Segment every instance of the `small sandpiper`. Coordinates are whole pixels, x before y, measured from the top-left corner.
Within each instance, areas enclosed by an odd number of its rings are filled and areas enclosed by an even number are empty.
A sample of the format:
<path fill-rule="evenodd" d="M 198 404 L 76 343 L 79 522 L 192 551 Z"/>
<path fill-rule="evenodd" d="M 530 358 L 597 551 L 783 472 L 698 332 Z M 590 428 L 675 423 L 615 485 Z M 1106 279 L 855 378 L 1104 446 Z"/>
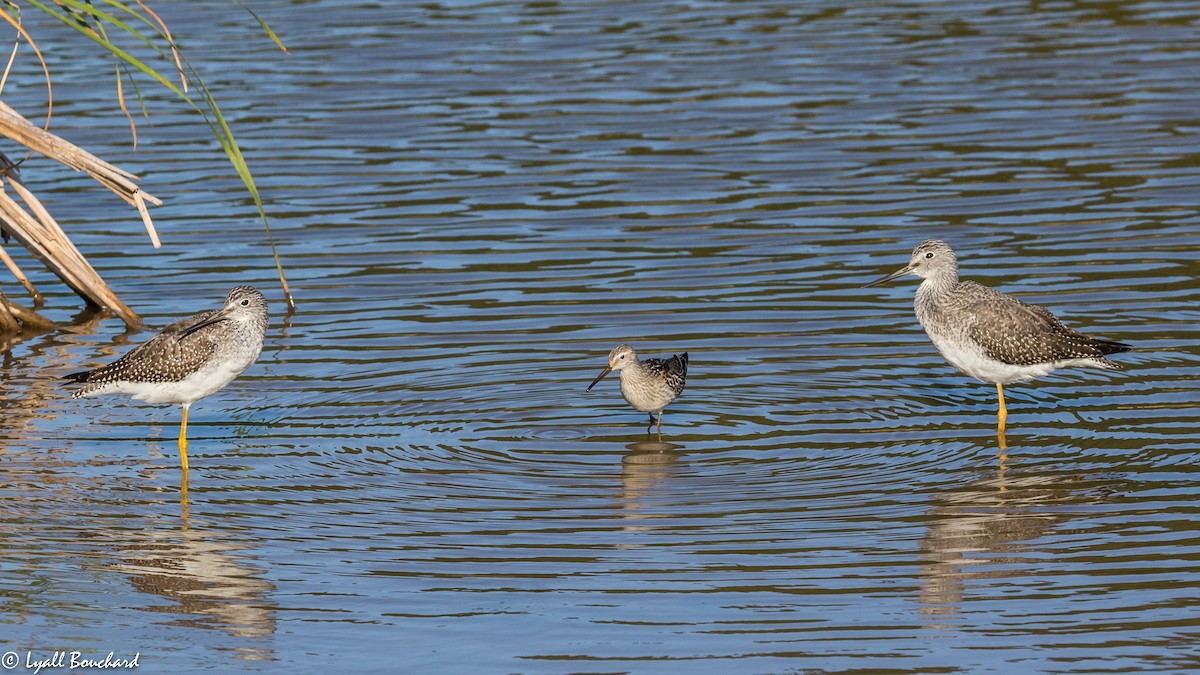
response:
<path fill-rule="evenodd" d="M 646 433 L 655 425 L 654 413 L 658 414 L 658 433 L 661 434 L 661 419 L 664 408 L 679 396 L 684 389 L 688 363 L 688 353 L 684 353 L 661 359 L 655 357 L 640 361 L 634 350 L 627 344 L 620 344 L 610 352 L 608 364 L 584 391 L 589 391 L 602 379 L 612 371 L 620 371 L 620 388 L 623 398 L 636 410 L 648 413 L 650 422 Z"/>
<path fill-rule="evenodd" d="M 959 280 L 956 255 L 944 241 L 929 239 L 915 247 L 908 266 L 864 286 L 873 287 L 909 274 L 921 277 L 914 304 L 916 315 L 932 342 L 947 361 L 961 372 L 982 381 L 996 384 L 999 398 L 998 427 L 1002 446 L 1007 413 L 1002 385 L 1030 380 L 1064 367 L 1086 367 L 1110 370 L 1122 369 L 1120 365 L 1109 360 L 1104 356 L 1131 350 L 1130 345 L 1084 335 L 1065 326 L 1047 309 L 1032 305 L 975 282 Z"/>
<path fill-rule="evenodd" d="M 192 403 L 223 388 L 256 361 L 261 352 L 268 319 L 266 299 L 258 290 L 249 286 L 238 286 L 229 291 L 223 309 L 206 311 L 171 324 L 149 340 L 111 364 L 92 370 L 69 374 L 64 378 L 85 384 L 70 397 L 77 398 L 113 393 L 124 393 L 144 402 L 181 404 L 183 409 L 178 446 L 184 475 L 188 470 L 186 433 L 189 407 Z"/>

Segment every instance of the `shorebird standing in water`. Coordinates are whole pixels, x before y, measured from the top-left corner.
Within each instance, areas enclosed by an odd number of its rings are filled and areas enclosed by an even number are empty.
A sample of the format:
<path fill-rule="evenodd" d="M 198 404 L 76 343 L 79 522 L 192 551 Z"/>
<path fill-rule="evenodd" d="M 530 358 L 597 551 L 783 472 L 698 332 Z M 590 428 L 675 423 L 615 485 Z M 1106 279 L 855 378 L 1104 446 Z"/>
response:
<path fill-rule="evenodd" d="M 917 318 L 933 343 L 946 360 L 961 372 L 982 381 L 996 384 L 999 398 L 998 427 L 1002 447 L 1007 413 L 1002 385 L 1030 380 L 1064 367 L 1086 367 L 1110 370 L 1121 369 L 1120 365 L 1109 360 L 1105 356 L 1130 350 L 1127 344 L 1087 336 L 1065 326 L 1046 308 L 1027 304 L 998 291 L 971 281 L 960 281 L 955 253 L 941 240 L 929 239 L 915 247 L 908 266 L 864 286 L 873 287 L 910 274 L 924 279 L 917 290 L 914 305 Z"/>
<path fill-rule="evenodd" d="M 192 403 L 225 387 L 257 359 L 261 352 L 268 320 L 266 299 L 258 290 L 249 286 L 238 286 L 229 291 L 223 309 L 206 311 L 171 324 L 149 340 L 111 364 L 92 370 L 69 374 L 66 378 L 85 385 L 70 396 L 77 398 L 113 393 L 124 393 L 144 402 L 181 404 L 183 409 L 178 445 L 183 473 L 188 470 L 186 433 L 189 407 Z"/>
<path fill-rule="evenodd" d="M 658 433 L 661 434 L 661 419 L 664 408 L 681 394 L 685 385 L 689 354 L 685 353 L 667 358 L 650 358 L 642 361 L 628 344 L 620 344 L 610 352 L 608 364 L 584 391 L 589 391 L 602 379 L 611 372 L 618 371 L 620 376 L 620 388 L 623 398 L 636 410 L 648 413 L 650 422 L 646 433 L 655 425 L 654 413 L 658 414 Z"/>

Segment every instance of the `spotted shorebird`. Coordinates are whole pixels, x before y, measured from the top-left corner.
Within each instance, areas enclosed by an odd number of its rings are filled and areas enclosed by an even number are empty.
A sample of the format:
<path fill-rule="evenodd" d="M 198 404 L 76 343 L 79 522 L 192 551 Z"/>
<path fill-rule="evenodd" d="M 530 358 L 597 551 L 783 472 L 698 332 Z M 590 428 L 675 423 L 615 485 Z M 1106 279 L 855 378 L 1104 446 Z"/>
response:
<path fill-rule="evenodd" d="M 654 415 L 658 414 L 658 433 L 661 434 L 661 419 L 664 408 L 679 396 L 684 389 L 688 363 L 688 353 L 684 353 L 667 358 L 650 358 L 642 361 L 628 344 L 620 344 L 610 352 L 608 364 L 584 391 L 589 391 L 602 379 L 611 372 L 618 371 L 620 376 L 620 388 L 623 398 L 634 408 L 649 415 L 647 434 L 656 423 Z"/>
<path fill-rule="evenodd" d="M 221 310 L 210 310 L 176 322 L 111 364 L 92 370 L 69 374 L 66 378 L 85 385 L 70 396 L 77 398 L 113 393 L 124 393 L 144 402 L 181 404 L 183 409 L 178 444 L 183 472 L 188 470 L 186 433 L 189 407 L 192 403 L 225 387 L 257 359 L 261 352 L 268 319 L 266 299 L 257 289 L 247 286 L 237 286 L 230 291 Z"/>
<path fill-rule="evenodd" d="M 1007 413 L 1002 385 L 1030 380 L 1064 367 L 1084 367 L 1113 370 L 1122 368 L 1104 356 L 1131 350 L 1130 345 L 1088 336 L 1066 327 L 1046 308 L 1025 303 L 991 288 L 959 279 L 957 260 L 951 248 L 940 240 L 929 239 L 915 247 L 908 266 L 864 286 L 873 287 L 909 274 L 921 277 L 914 304 L 916 316 L 935 346 L 947 361 L 961 372 L 982 381 L 996 384 L 999 399 L 998 426 L 1002 445 Z"/>

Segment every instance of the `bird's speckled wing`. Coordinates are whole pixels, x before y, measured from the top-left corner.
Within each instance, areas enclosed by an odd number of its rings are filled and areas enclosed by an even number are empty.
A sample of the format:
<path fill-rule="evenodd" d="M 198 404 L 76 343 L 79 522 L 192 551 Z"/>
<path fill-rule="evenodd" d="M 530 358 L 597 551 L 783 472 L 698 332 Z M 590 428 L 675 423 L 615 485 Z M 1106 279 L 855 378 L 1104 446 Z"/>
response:
<path fill-rule="evenodd" d="M 208 334 L 220 324 L 204 328 L 181 339 L 180 332 L 214 315 L 217 311 L 206 311 L 189 318 L 181 320 L 169 325 L 151 339 L 135 348 L 113 363 L 90 371 L 71 374 L 67 378 L 87 384 L 71 396 L 80 397 L 113 382 L 124 381 L 147 382 L 177 382 L 184 379 L 212 357 L 216 346 Z"/>
<path fill-rule="evenodd" d="M 971 308 L 976 319 L 969 331 L 969 336 L 983 347 L 989 357 L 1011 365 L 1029 365 L 1078 358 L 1096 359 L 1109 363 L 1102 356 L 1130 350 L 1129 345 L 1091 337 L 1067 327 L 1048 310 L 1041 306 L 1029 305 L 1007 295 L 992 290 Z"/>
<path fill-rule="evenodd" d="M 655 376 L 664 379 L 676 397 L 681 393 L 685 386 L 687 369 L 689 356 L 686 352 L 679 355 L 674 355 L 668 359 L 651 358 L 643 361 L 643 365 Z"/>

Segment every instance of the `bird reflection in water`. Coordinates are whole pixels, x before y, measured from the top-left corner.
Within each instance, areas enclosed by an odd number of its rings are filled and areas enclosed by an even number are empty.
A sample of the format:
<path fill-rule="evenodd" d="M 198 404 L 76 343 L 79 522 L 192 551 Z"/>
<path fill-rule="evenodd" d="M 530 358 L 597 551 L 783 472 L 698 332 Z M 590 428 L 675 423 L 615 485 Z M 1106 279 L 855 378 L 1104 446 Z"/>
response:
<path fill-rule="evenodd" d="M 1019 574 L 1033 547 L 1025 543 L 1038 540 L 1073 517 L 1064 507 L 1106 501 L 1111 491 L 1101 490 L 1080 491 L 1081 480 L 1050 473 L 1011 476 L 1003 464 L 993 474 L 962 487 L 940 495 L 928 513 L 929 525 L 920 543 L 921 579 L 919 597 L 921 615 L 937 619 L 928 625 L 932 628 L 954 628 L 968 586 L 978 586 L 978 580 L 1009 578 Z"/>
<path fill-rule="evenodd" d="M 106 567 L 128 576 L 134 589 L 141 593 L 165 598 L 169 604 L 145 606 L 146 611 L 191 617 L 177 619 L 172 623 L 197 628 L 216 629 L 247 642 L 232 649 L 239 659 L 254 661 L 274 660 L 274 651 L 266 645 L 276 631 L 276 619 L 267 597 L 274 589 L 273 584 L 261 578 L 263 571 L 250 562 L 251 557 L 241 552 L 244 547 L 220 540 L 218 535 L 193 526 L 185 513 L 182 530 L 139 533 L 122 532 L 120 546 L 115 554 L 119 561 Z"/>
<path fill-rule="evenodd" d="M 628 452 L 622 458 L 621 483 L 621 517 L 631 521 L 640 521 L 661 518 L 666 515 L 653 513 L 654 496 L 660 496 L 665 483 L 677 473 L 683 445 L 648 439 L 626 445 Z M 623 526 L 624 531 L 649 531 L 655 529 L 650 523 L 630 524 Z M 641 544 L 618 544 L 621 549 L 636 548 Z"/>

